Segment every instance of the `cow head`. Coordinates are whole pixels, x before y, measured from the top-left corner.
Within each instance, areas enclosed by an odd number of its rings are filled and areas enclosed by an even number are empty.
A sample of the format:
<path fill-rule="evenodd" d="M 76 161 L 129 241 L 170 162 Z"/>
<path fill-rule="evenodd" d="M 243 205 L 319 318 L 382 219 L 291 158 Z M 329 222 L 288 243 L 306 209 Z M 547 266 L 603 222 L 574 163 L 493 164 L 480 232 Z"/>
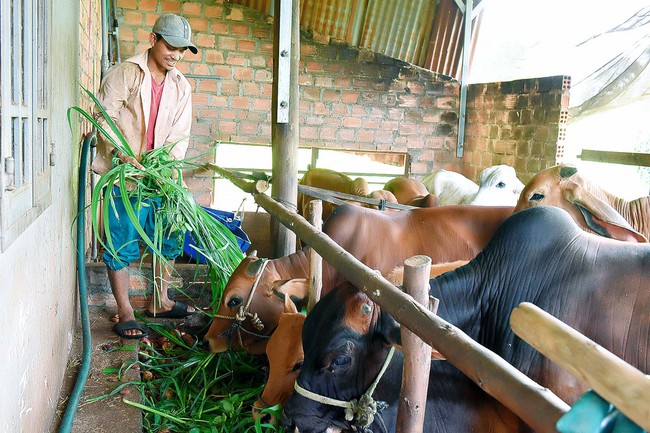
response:
<path fill-rule="evenodd" d="M 507 165 L 497 165 L 486 168 L 479 174 L 479 189 L 470 204 L 474 205 L 497 206 L 515 206 L 525 185 L 518 179 L 514 168 Z"/>
<path fill-rule="evenodd" d="M 269 364 L 269 370 L 267 382 L 261 395 L 253 405 L 253 418 L 257 419 L 264 408 L 276 405 L 284 405 L 289 398 L 293 394 L 294 384 L 302 365 L 304 355 L 301 337 L 305 316 L 299 312 L 290 297 L 285 295 L 284 311 L 280 317 L 277 327 L 268 342 L 266 352 Z M 275 424 L 275 418 L 270 414 L 264 414 L 263 422 Z"/>
<path fill-rule="evenodd" d="M 318 302 L 306 318 L 303 329 L 304 361 L 296 383 L 298 392 L 294 393 L 285 406 L 285 425 L 288 431 L 295 426 L 302 433 L 329 431 L 333 432 L 352 431 L 365 415 L 357 413 L 354 417 L 351 411 L 326 402 L 320 402 L 305 396 L 300 389 L 343 402 L 359 400 L 369 389 L 388 357 L 389 347 L 393 342 L 399 343 L 400 333 L 396 323 L 389 315 L 383 314 L 366 295 L 347 282 L 335 288 Z M 376 391 L 370 396 L 386 395 L 386 389 L 395 390 L 391 398 L 391 411 L 395 410 L 395 401 L 399 392 L 400 382 L 399 376 L 387 372 L 380 379 Z M 378 426 L 381 421 L 381 414 L 374 416 L 365 427 L 378 431 L 382 431 Z M 390 362 L 388 368 L 393 373 L 402 367 Z M 381 410 L 384 406 L 383 402 L 377 402 Z"/>
<path fill-rule="evenodd" d="M 307 289 L 308 282 L 304 279 L 280 280 L 278 276 L 273 269 L 273 263 L 264 259 L 260 259 L 253 252 L 242 261 L 232 274 L 225 288 L 218 310 L 208 331 L 205 336 L 212 352 L 220 353 L 229 349 L 242 350 L 252 354 L 264 354 L 268 338 L 277 325 L 278 319 L 283 310 L 283 302 L 273 295 L 273 290 L 281 287 L 284 292 L 302 299 L 306 297 L 305 293 Z"/>
<path fill-rule="evenodd" d="M 621 240 L 637 242 L 646 242 L 645 237 L 633 229 L 627 221 L 606 201 L 604 193 L 595 191 L 595 187 L 590 185 L 578 172 L 577 168 L 573 166 L 560 164 L 541 171 L 528 182 L 523 190 L 514 212 L 536 206 L 552 206 L 559 207 L 567 211 L 578 225 L 587 231 L 591 231 L 603 236 Z"/>

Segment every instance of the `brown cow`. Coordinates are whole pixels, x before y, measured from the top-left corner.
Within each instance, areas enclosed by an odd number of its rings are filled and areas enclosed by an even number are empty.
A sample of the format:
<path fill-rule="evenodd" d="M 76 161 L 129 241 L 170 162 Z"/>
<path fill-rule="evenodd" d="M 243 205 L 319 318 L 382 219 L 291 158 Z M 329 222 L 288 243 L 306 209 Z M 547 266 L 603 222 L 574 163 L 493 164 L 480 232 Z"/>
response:
<path fill-rule="evenodd" d="M 294 384 L 300 370 L 304 356 L 302 342 L 302 330 L 306 315 L 298 312 L 295 305 L 291 300 L 289 296 L 285 296 L 285 309 L 279 320 L 278 326 L 268 341 L 266 352 L 269 364 L 269 369 L 267 381 L 263 391 L 258 399 L 253 405 L 252 412 L 253 418 L 257 419 L 263 409 L 279 404 L 283 405 L 293 393 Z M 430 269 L 430 278 L 434 278 L 467 263 L 466 259 L 449 263 L 433 264 Z M 385 278 L 397 287 L 402 284 L 404 267 L 398 267 Z M 262 422 L 275 423 L 274 417 L 270 414 L 266 415 Z M 436 351 L 431 358 L 440 359 Z"/>
<path fill-rule="evenodd" d="M 396 198 L 398 203 L 418 207 L 433 207 L 437 206 L 436 197 L 429 192 L 423 183 L 416 179 L 410 178 L 403 176 L 399 176 L 388 181 L 384 186 L 384 190 L 386 190 L 393 193 Z"/>
<path fill-rule="evenodd" d="M 536 206 L 553 206 L 562 208 L 570 214 L 577 224 L 587 231 L 621 240 L 640 242 L 646 242 L 650 237 L 650 196 L 642 197 L 632 201 L 626 201 L 611 194 L 581 176 L 575 166 L 560 164 L 541 171 L 534 176 L 526 185 L 514 210 L 517 211 Z M 603 229 L 603 224 L 610 224 L 609 230 Z"/>
<path fill-rule="evenodd" d="M 485 246 L 496 229 L 513 211 L 512 207 L 451 206 L 436 208 L 427 208 L 396 212 L 382 212 L 347 204 L 337 208 L 323 226 L 323 232 L 344 249 L 367 266 L 384 274 L 389 273 L 406 259 L 415 255 L 426 255 L 435 263 L 472 259 Z M 295 286 L 292 290 L 305 290 L 306 280 L 309 276 L 309 262 L 307 254 L 303 249 L 293 254 L 273 260 L 262 260 L 254 256 L 246 257 L 235 270 L 227 283 L 218 311 L 208 332 L 205 337 L 213 352 L 222 352 L 231 347 L 244 350 L 253 354 L 264 354 L 268 337 L 277 324 L 278 319 L 283 310 L 283 304 L 270 293 L 274 285 Z M 323 295 L 345 279 L 324 259 L 322 289 Z"/>
<path fill-rule="evenodd" d="M 315 168 L 307 171 L 299 181 L 299 185 L 303 185 L 348 194 L 365 197 L 369 194 L 369 187 L 367 181 L 362 178 L 353 179 L 345 174 L 332 170 L 321 168 Z M 306 218 L 309 214 L 309 204 L 314 198 L 308 195 L 302 193 L 298 193 L 297 202 L 298 213 Z M 328 202 L 323 202 L 322 213 L 322 219 L 325 220 L 337 206 Z"/>

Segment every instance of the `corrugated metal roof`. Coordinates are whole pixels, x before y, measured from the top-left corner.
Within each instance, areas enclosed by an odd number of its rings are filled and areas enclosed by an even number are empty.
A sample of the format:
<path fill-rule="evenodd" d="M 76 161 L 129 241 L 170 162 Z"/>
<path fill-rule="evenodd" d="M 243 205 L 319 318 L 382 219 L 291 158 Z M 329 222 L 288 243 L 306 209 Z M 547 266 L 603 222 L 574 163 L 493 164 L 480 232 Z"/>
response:
<path fill-rule="evenodd" d="M 303 30 L 322 34 L 355 47 L 363 48 L 435 71 L 442 74 L 458 78 L 462 48 L 463 14 L 455 0 L 300 0 L 300 23 Z M 273 0 L 229 0 L 233 3 L 253 8 L 272 15 Z M 473 38 L 476 38 L 480 13 L 473 23 Z M 474 0 L 473 7 L 477 6 L 482 0 Z"/>

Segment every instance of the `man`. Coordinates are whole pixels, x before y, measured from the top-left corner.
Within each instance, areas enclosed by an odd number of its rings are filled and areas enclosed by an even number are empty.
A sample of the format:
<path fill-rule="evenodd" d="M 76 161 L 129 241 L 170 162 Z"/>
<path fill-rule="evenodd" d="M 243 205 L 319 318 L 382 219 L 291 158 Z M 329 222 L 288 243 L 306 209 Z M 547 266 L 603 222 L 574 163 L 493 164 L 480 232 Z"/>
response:
<path fill-rule="evenodd" d="M 132 164 L 140 169 L 145 169 L 140 163 L 142 155 L 151 150 L 172 143 L 176 143 L 169 151 L 171 157 L 178 160 L 184 158 L 188 146 L 192 118 L 191 89 L 189 82 L 176 68 L 176 64 L 183 58 L 187 49 L 196 54 L 198 49 L 190 40 L 191 30 L 187 19 L 174 14 L 164 14 L 156 20 L 149 38 L 151 48 L 107 70 L 96 96 L 110 118 L 114 121 L 135 154 L 135 158 L 118 151 L 107 139 L 100 137 L 92 169 L 99 174 L 107 173 L 113 163 Z M 122 338 L 139 339 L 147 336 L 145 329 L 135 320 L 134 311 L 129 299 L 129 277 L 127 265 L 140 257 L 139 236 L 118 197 L 115 201 L 115 211 L 109 212 L 109 218 L 106 222 L 116 249 L 116 256 L 107 251 L 102 255 L 107 268 L 110 285 L 117 304 L 118 323 L 112 328 Z M 152 317 L 181 318 L 193 313 L 195 309 L 180 302 L 170 300 L 167 293 L 174 260 L 182 252 L 182 236 L 175 232 L 163 241 L 162 253 L 168 259 L 168 263 L 158 263 L 153 270 L 155 293 L 151 298 L 145 314 Z M 141 223 L 149 237 L 153 238 L 153 215 L 159 202 L 154 201 L 152 206 L 141 206 Z M 105 130 L 111 131 L 102 115 L 98 113 L 96 118 Z"/>

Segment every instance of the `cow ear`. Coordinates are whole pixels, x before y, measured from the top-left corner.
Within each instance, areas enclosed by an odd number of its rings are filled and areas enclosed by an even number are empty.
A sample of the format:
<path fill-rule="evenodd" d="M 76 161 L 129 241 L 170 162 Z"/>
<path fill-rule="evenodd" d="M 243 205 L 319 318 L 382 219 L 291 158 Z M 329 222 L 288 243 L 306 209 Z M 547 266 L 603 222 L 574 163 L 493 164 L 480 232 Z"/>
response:
<path fill-rule="evenodd" d="M 271 292 L 281 292 L 283 300 L 285 296 L 289 296 L 294 303 L 301 304 L 307 300 L 309 295 L 309 280 L 305 278 L 293 278 L 295 279 L 281 280 L 274 281 L 271 287 Z"/>
<path fill-rule="evenodd" d="M 382 310 L 380 314 L 376 325 L 379 332 L 381 334 L 388 344 L 399 346 L 402 344 L 401 339 L 401 326 L 391 315 L 387 313 Z"/>
<path fill-rule="evenodd" d="M 576 206 L 581 213 L 587 226 L 595 232 L 602 236 L 625 241 L 640 242 L 647 242 L 647 239 L 641 234 L 632 228 L 628 221 L 608 203 L 596 196 L 577 184 L 571 183 L 565 190 L 565 199 Z"/>

